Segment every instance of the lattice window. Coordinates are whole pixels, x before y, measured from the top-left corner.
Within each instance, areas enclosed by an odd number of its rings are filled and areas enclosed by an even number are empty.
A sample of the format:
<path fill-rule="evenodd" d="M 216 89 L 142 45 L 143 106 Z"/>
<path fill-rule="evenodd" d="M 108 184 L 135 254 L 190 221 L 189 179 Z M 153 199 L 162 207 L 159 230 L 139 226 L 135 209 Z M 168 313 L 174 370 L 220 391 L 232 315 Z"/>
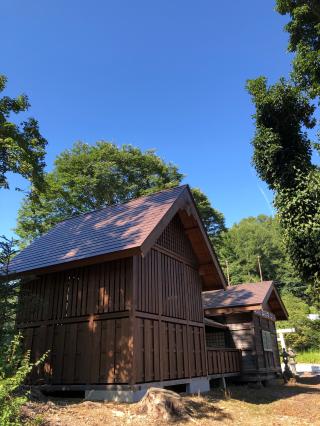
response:
<path fill-rule="evenodd" d="M 176 215 L 170 223 L 163 232 L 157 241 L 157 244 L 181 256 L 194 262 L 196 261 L 192 246 L 187 236 L 186 236 L 184 228 L 179 217 Z"/>
<path fill-rule="evenodd" d="M 226 347 L 225 340 L 225 333 L 222 331 L 217 331 L 213 332 L 206 332 L 206 341 L 207 347 L 216 348 L 224 348 Z"/>

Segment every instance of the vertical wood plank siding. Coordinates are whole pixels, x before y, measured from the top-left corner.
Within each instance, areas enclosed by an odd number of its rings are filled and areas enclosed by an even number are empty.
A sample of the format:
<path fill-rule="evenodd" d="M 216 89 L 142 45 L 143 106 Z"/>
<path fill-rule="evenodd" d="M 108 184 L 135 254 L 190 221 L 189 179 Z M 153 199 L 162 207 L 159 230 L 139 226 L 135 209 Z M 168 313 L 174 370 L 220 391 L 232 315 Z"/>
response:
<path fill-rule="evenodd" d="M 140 256 L 49 274 L 23 285 L 21 295 L 21 313 L 17 323 L 24 333 L 26 347 L 31 349 L 32 361 L 40 357 L 45 351 L 50 350 L 46 364 L 30 378 L 33 383 L 44 381 L 54 384 L 85 384 L 139 383 L 207 376 L 207 364 L 201 293 L 202 283 L 197 268 L 197 262 L 190 243 L 177 216 L 170 224 L 154 246 L 145 257 Z"/>
<path fill-rule="evenodd" d="M 253 323 L 255 332 L 256 348 L 258 368 L 261 370 L 272 370 L 280 368 L 280 359 L 278 347 L 277 340 L 276 330 L 274 321 L 266 318 L 263 318 L 257 315 L 253 315 Z M 264 351 L 262 337 L 262 332 L 263 330 L 267 331 L 271 333 L 273 351 Z"/>
<path fill-rule="evenodd" d="M 280 368 L 280 360 L 277 342 L 276 331 L 274 321 L 260 316 L 253 313 L 238 313 L 240 314 L 228 315 L 227 320 L 228 326 L 231 333 L 236 348 L 241 349 L 242 353 L 242 374 L 259 372 L 264 373 L 278 371 Z M 273 345 L 273 351 L 265 351 L 263 347 L 262 334 L 262 330 L 268 331 L 271 333 Z"/>
<path fill-rule="evenodd" d="M 208 365 L 208 374 L 213 375 L 227 373 L 240 373 L 241 367 L 241 351 L 236 349 L 225 348 L 223 349 L 207 349 Z"/>
<path fill-rule="evenodd" d="M 145 257 L 135 257 L 138 272 L 136 281 L 135 304 L 136 326 L 137 332 L 134 346 L 136 353 L 136 363 L 135 367 L 137 383 L 182 379 L 207 375 L 207 371 L 202 301 L 201 295 L 202 283 L 197 268 L 197 262 L 188 238 L 185 234 L 179 218 L 175 217 L 160 237 L 155 245 Z"/>
<path fill-rule="evenodd" d="M 159 300 L 158 291 L 160 287 L 162 301 L 161 312 L 162 316 L 173 318 L 188 319 L 191 321 L 203 323 L 203 314 L 201 294 L 201 280 L 197 270 L 185 263 L 161 252 L 153 248 L 147 256 L 138 258 L 138 273 L 137 287 L 135 301 L 136 310 L 141 312 L 159 314 Z"/>
<path fill-rule="evenodd" d="M 22 285 L 21 310 L 18 320 L 18 327 L 22 330 L 25 337 L 25 348 L 31 350 L 31 357 L 34 362 L 46 351 L 50 351 L 44 366 L 35 371 L 30 378 L 32 383 L 43 382 L 55 384 L 87 384 L 128 383 L 132 374 L 132 361 L 131 356 L 133 342 L 129 332 L 129 310 L 132 305 L 132 258 L 120 260 L 44 276 L 37 280 Z"/>
<path fill-rule="evenodd" d="M 129 290 L 131 286 L 132 276 L 132 259 L 129 258 L 97 265 L 70 270 L 54 274 L 41 276 L 38 280 L 32 281 L 23 285 L 21 298 L 21 312 L 18 319 L 20 324 L 29 322 L 51 320 L 60 320 L 94 314 L 117 312 L 129 310 L 131 302 Z"/>
<path fill-rule="evenodd" d="M 136 372 L 136 377 L 137 383 L 160 381 L 161 380 L 171 380 L 202 376 L 207 375 L 204 345 L 204 333 L 202 327 L 190 326 L 167 321 L 150 320 L 142 318 L 136 319 L 137 335 L 137 339 L 135 343 L 135 350 L 137 351 Z M 161 333 L 161 344 L 159 348 L 160 335 Z M 160 350 L 162 363 L 160 363 Z"/>
<path fill-rule="evenodd" d="M 132 341 L 128 334 L 129 330 L 129 318 L 124 318 L 87 322 L 81 322 L 66 324 L 57 324 L 23 329 L 26 340 L 26 346 L 31 349 L 31 360 L 35 361 L 45 352 L 49 350 L 49 356 L 44 365 L 35 372 L 31 378 L 32 383 L 73 384 L 87 384 L 128 383 L 132 373 L 131 347 Z"/>

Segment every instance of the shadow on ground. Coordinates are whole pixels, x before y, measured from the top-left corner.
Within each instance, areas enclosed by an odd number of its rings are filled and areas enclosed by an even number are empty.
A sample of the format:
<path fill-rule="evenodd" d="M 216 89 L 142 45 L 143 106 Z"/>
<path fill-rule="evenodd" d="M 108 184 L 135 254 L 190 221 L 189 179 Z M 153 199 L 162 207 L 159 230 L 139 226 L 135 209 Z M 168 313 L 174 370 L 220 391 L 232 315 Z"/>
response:
<path fill-rule="evenodd" d="M 222 398 L 217 398 L 216 395 L 209 393 L 198 399 L 191 399 L 185 396 L 185 404 L 188 409 L 190 415 L 193 420 L 198 420 L 209 419 L 217 421 L 229 420 L 233 420 L 233 418 L 230 414 L 219 408 L 213 405 L 217 401 Z"/>
<path fill-rule="evenodd" d="M 232 385 L 228 388 L 232 399 L 238 400 L 253 404 L 268 404 L 278 400 L 290 398 L 300 394 L 316 394 L 320 396 L 320 375 L 314 376 L 301 377 L 295 382 L 285 384 L 280 380 L 265 387 L 261 387 L 260 389 L 254 389 L 250 388 L 246 385 Z"/>

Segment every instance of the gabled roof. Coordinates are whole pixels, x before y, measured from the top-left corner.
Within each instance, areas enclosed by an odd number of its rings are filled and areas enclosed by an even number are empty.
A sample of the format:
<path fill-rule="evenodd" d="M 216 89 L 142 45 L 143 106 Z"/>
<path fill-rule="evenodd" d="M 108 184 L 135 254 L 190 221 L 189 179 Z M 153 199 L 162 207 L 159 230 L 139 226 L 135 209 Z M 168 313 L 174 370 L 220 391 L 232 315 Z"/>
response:
<path fill-rule="evenodd" d="M 240 285 L 229 286 L 224 290 L 207 291 L 202 293 L 203 306 L 206 315 L 216 315 L 226 313 L 265 309 L 266 310 L 270 310 L 276 317 L 276 319 L 287 319 L 288 315 L 285 307 L 282 302 L 277 290 L 272 281 L 262 281 L 264 282 L 239 284 Z"/>
<path fill-rule="evenodd" d="M 10 274 L 19 275 L 29 273 L 40 273 L 69 268 L 82 264 L 94 263 L 137 254 L 145 255 L 156 241 L 175 214 L 179 213 L 182 222 L 192 244 L 200 265 L 201 271 L 203 275 L 204 287 L 210 289 L 225 287 L 225 279 L 209 241 L 198 213 L 189 187 L 184 185 L 135 199 L 126 203 L 107 207 L 71 218 L 59 223 L 48 232 L 35 240 L 12 260 L 10 267 Z"/>

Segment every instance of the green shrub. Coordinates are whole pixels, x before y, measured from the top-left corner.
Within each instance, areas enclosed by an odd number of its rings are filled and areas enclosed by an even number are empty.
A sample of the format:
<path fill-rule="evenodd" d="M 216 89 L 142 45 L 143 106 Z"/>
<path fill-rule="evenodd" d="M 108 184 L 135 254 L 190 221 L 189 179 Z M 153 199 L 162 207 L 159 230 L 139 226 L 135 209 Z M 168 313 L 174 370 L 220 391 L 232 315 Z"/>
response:
<path fill-rule="evenodd" d="M 21 391 L 21 386 L 24 382 L 27 376 L 35 365 L 39 365 L 45 358 L 46 354 L 41 357 L 36 363 L 30 363 L 30 353 L 29 351 L 24 354 L 21 351 L 21 334 L 15 336 L 11 343 L 0 355 L 0 426 L 13 426 L 21 424 L 19 417 L 21 406 L 27 401 L 26 393 Z"/>
<path fill-rule="evenodd" d="M 308 351 L 299 352 L 296 359 L 298 363 L 303 363 L 320 364 L 320 350 L 306 350 Z"/>
<path fill-rule="evenodd" d="M 286 345 L 295 349 L 296 351 L 301 352 L 311 349 L 317 350 L 320 346 L 320 320 L 311 321 L 307 316 L 312 312 L 312 308 L 303 300 L 289 293 L 282 293 L 282 299 L 288 311 L 289 315 L 288 321 L 282 321 L 277 324 L 277 328 L 295 328 L 296 332 L 285 334 Z"/>

